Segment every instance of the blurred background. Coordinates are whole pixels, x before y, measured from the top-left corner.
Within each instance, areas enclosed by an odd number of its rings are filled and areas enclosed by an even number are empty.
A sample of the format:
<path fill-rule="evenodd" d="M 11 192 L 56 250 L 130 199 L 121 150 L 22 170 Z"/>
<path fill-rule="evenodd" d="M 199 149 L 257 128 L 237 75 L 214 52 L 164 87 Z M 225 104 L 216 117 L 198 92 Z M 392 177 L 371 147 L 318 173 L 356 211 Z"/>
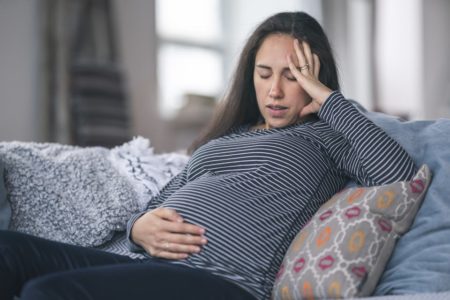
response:
<path fill-rule="evenodd" d="M 280 11 L 303 10 L 314 16 L 323 26 L 335 51 L 344 95 L 356 100 L 369 109 L 381 111 L 413 120 L 450 117 L 450 0 L 166 0 L 0 0 L 0 141 L 13 140 L 62 143 L 90 146 L 96 145 L 112 147 L 139 135 L 149 138 L 157 153 L 186 148 L 209 118 L 216 102 L 224 91 L 232 73 L 240 50 L 250 32 L 266 17 Z"/>

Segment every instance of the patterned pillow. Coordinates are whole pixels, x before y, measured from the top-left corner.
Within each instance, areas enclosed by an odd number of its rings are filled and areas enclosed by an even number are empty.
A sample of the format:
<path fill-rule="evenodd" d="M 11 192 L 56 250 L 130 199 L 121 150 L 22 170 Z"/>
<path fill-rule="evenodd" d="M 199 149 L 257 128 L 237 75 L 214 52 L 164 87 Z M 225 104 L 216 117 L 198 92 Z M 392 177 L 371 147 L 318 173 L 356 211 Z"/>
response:
<path fill-rule="evenodd" d="M 322 206 L 310 221 L 303 228 L 292 242 L 281 266 L 275 282 L 272 295 L 274 299 L 344 298 L 359 296 L 367 296 L 372 293 L 394 248 L 396 240 L 409 229 L 425 194 L 431 178 L 429 168 L 424 164 L 411 181 L 403 181 L 381 186 L 348 188 L 338 193 Z"/>

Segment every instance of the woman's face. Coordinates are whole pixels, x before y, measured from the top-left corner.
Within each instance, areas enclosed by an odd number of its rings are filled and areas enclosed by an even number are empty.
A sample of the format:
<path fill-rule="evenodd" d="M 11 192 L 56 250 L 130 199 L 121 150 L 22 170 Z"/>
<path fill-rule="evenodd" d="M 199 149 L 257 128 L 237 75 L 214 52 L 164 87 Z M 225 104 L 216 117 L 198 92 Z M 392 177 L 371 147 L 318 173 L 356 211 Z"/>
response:
<path fill-rule="evenodd" d="M 265 121 L 270 127 L 279 128 L 293 124 L 298 121 L 301 109 L 310 102 L 310 98 L 307 94 L 301 87 L 291 72 L 288 65 L 287 56 L 290 55 L 297 67 L 298 63 L 295 53 L 293 45 L 294 38 L 286 34 L 271 34 L 265 38 L 256 55 L 254 73 L 254 84 L 259 110 Z"/>

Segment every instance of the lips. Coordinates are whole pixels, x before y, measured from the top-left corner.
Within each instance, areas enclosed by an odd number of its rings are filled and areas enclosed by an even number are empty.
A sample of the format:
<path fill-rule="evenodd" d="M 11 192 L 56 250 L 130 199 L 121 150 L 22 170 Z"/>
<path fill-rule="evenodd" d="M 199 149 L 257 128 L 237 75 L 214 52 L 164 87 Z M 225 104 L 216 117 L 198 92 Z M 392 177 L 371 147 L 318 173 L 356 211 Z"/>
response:
<path fill-rule="evenodd" d="M 284 106 L 279 105 L 275 105 L 269 104 L 270 105 L 266 105 L 266 107 L 268 110 L 269 115 L 276 118 L 283 117 L 287 111 L 288 108 Z"/>

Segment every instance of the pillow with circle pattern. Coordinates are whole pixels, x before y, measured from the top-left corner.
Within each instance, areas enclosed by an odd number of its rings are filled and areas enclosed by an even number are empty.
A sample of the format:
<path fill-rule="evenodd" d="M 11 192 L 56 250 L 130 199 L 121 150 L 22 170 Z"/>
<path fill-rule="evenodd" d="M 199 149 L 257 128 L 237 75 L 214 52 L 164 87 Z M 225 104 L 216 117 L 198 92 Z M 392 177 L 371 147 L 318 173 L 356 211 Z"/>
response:
<path fill-rule="evenodd" d="M 431 178 L 430 169 L 424 164 L 412 180 L 398 182 L 380 186 L 347 188 L 337 194 L 324 204 L 298 234 L 291 244 L 281 266 L 275 282 L 272 294 L 273 299 L 301 299 L 342 298 L 368 296 L 372 293 L 394 248 L 396 240 L 409 229 L 424 197 Z"/>

